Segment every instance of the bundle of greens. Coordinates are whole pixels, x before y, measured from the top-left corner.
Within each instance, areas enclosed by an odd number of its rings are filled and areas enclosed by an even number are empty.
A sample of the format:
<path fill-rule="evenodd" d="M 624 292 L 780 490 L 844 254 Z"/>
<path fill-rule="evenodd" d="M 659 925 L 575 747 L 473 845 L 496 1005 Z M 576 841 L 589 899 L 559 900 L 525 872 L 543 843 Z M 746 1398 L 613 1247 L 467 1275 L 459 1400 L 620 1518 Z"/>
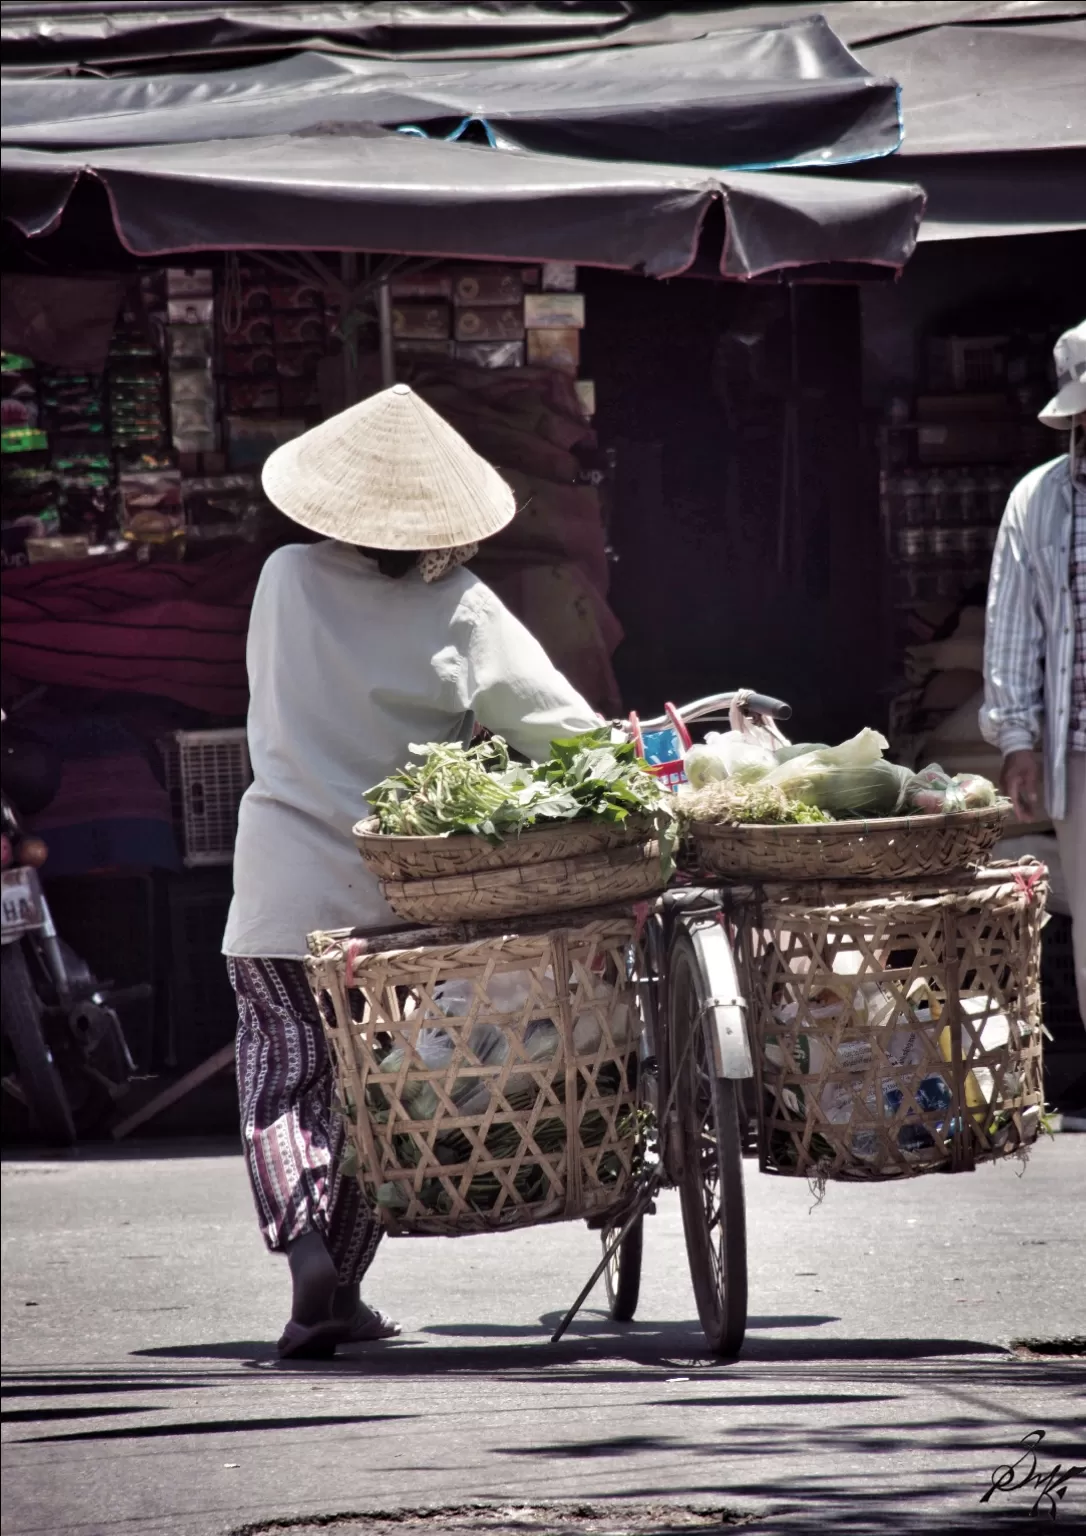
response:
<path fill-rule="evenodd" d="M 826 812 L 804 803 L 789 799 L 781 788 L 764 782 L 744 783 L 732 779 L 708 783 L 704 788 L 682 796 L 680 802 L 680 813 L 684 821 L 726 824 L 803 824 L 828 822 L 832 819 Z"/>
<path fill-rule="evenodd" d="M 643 819 L 656 825 L 666 868 L 671 862 L 674 815 L 673 798 L 639 758 L 632 743 L 612 742 L 610 728 L 603 728 L 551 744 L 551 758 L 540 764 L 512 764 L 507 744 L 498 737 L 468 748 L 452 743 L 411 746 L 412 756 L 419 759 L 366 793 L 384 835 L 427 836 L 474 833 L 495 843 L 546 823 L 585 820 L 614 824 Z"/>

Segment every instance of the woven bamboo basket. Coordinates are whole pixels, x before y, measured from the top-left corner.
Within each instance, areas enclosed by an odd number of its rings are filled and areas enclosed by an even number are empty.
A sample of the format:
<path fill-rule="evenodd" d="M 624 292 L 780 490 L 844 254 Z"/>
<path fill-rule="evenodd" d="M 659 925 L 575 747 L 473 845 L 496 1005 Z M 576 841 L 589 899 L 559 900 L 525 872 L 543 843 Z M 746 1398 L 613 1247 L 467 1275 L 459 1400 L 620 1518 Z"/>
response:
<path fill-rule="evenodd" d="M 373 940 L 342 934 L 312 934 L 308 974 L 324 1023 L 356 1167 L 363 1190 L 391 1234 L 456 1236 L 608 1214 L 630 1198 L 638 1147 L 635 1074 L 637 1015 L 626 961 L 636 922 L 626 913 L 582 919 L 577 927 L 487 936 L 462 942 L 394 948 L 395 936 Z"/>
<path fill-rule="evenodd" d="M 438 924 L 465 919 L 485 922 L 637 901 L 660 891 L 664 885 L 659 845 L 651 824 L 636 821 L 623 824 L 565 823 L 529 831 L 496 845 L 479 836 L 460 834 L 444 837 L 417 838 L 379 834 L 376 819 L 358 823 L 353 832 L 364 863 L 379 880 L 386 900 L 396 915 L 409 922 Z"/>
<path fill-rule="evenodd" d="M 734 825 L 694 823 L 688 831 L 694 865 L 702 872 L 738 879 L 780 880 L 867 879 L 883 881 L 932 879 L 983 864 L 1002 834 L 1009 810 L 1004 805 L 947 814 L 796 825 Z"/>
<path fill-rule="evenodd" d="M 664 886 L 658 841 L 648 838 L 628 846 L 558 861 L 531 864 L 431 879 L 380 882 L 385 899 L 396 915 L 408 921 L 437 924 L 462 918 L 480 921 L 517 918 L 536 913 L 556 913 L 641 900 L 661 891 Z"/>
<path fill-rule="evenodd" d="M 1046 889 L 1044 867 L 1030 859 L 1017 865 L 998 865 L 941 888 L 888 885 L 818 892 L 768 888 L 735 909 L 745 968 L 760 1112 L 759 1151 L 762 1171 L 823 1179 L 889 1179 L 940 1170 L 961 1171 L 1026 1149 L 1040 1130 L 1043 1099 L 1039 964 Z"/>
<path fill-rule="evenodd" d="M 376 817 L 360 821 L 352 831 L 360 854 L 367 868 L 379 879 L 405 881 L 469 874 L 520 866 L 553 863 L 627 847 L 654 835 L 651 823 L 630 821 L 622 825 L 587 822 L 565 822 L 532 829 L 495 845 L 480 836 L 469 834 L 427 837 L 398 836 L 379 833 Z"/>

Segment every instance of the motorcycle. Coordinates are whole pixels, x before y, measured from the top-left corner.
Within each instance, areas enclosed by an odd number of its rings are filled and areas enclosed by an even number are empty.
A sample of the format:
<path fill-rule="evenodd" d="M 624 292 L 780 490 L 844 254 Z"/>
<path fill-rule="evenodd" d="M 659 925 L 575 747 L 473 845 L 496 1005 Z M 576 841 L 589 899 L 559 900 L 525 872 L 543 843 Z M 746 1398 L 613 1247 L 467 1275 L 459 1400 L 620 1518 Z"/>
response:
<path fill-rule="evenodd" d="M 2 1036 L 4 1091 L 23 1105 L 38 1135 L 53 1145 L 67 1146 L 102 1124 L 137 1072 L 117 1012 L 118 1006 L 150 997 L 149 985 L 116 990 L 96 978 L 88 965 L 57 934 L 39 872 L 49 853 L 43 840 L 25 831 L 18 811 L 6 788 L 0 794 L 0 861 L 2 876 L 0 899 L 0 1021 Z M 5 742 L 5 771 L 15 753 Z"/>

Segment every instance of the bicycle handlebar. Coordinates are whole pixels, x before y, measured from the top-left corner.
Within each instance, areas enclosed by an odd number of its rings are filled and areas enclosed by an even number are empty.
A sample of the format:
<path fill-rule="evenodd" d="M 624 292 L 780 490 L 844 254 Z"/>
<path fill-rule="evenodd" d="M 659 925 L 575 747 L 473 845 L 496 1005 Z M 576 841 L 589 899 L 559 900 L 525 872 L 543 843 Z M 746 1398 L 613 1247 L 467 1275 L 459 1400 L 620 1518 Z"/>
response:
<path fill-rule="evenodd" d="M 688 723 L 730 710 L 733 703 L 738 702 L 748 713 L 785 721 L 791 717 L 792 707 L 783 701 L 746 690 L 735 690 L 730 692 L 705 697 L 678 708 L 677 713 Z M 672 723 L 667 713 L 657 718 L 640 721 L 641 730 L 650 732 L 665 729 Z"/>

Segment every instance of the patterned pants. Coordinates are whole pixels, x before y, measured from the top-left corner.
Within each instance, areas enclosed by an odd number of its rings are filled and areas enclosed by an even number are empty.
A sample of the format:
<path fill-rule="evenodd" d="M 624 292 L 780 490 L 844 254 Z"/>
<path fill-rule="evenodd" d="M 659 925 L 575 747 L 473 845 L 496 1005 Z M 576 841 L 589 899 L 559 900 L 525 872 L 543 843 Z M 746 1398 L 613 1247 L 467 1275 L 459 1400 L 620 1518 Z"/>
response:
<path fill-rule="evenodd" d="M 332 1109 L 333 1075 L 321 1023 L 301 961 L 233 957 L 226 960 L 239 1011 L 236 1057 L 242 1137 L 262 1235 L 270 1251 L 281 1252 L 300 1235 L 315 1230 L 323 1236 L 336 1265 L 341 1285 L 357 1284 L 372 1262 L 382 1233 L 354 1177 L 341 1172 L 346 1128 Z"/>

